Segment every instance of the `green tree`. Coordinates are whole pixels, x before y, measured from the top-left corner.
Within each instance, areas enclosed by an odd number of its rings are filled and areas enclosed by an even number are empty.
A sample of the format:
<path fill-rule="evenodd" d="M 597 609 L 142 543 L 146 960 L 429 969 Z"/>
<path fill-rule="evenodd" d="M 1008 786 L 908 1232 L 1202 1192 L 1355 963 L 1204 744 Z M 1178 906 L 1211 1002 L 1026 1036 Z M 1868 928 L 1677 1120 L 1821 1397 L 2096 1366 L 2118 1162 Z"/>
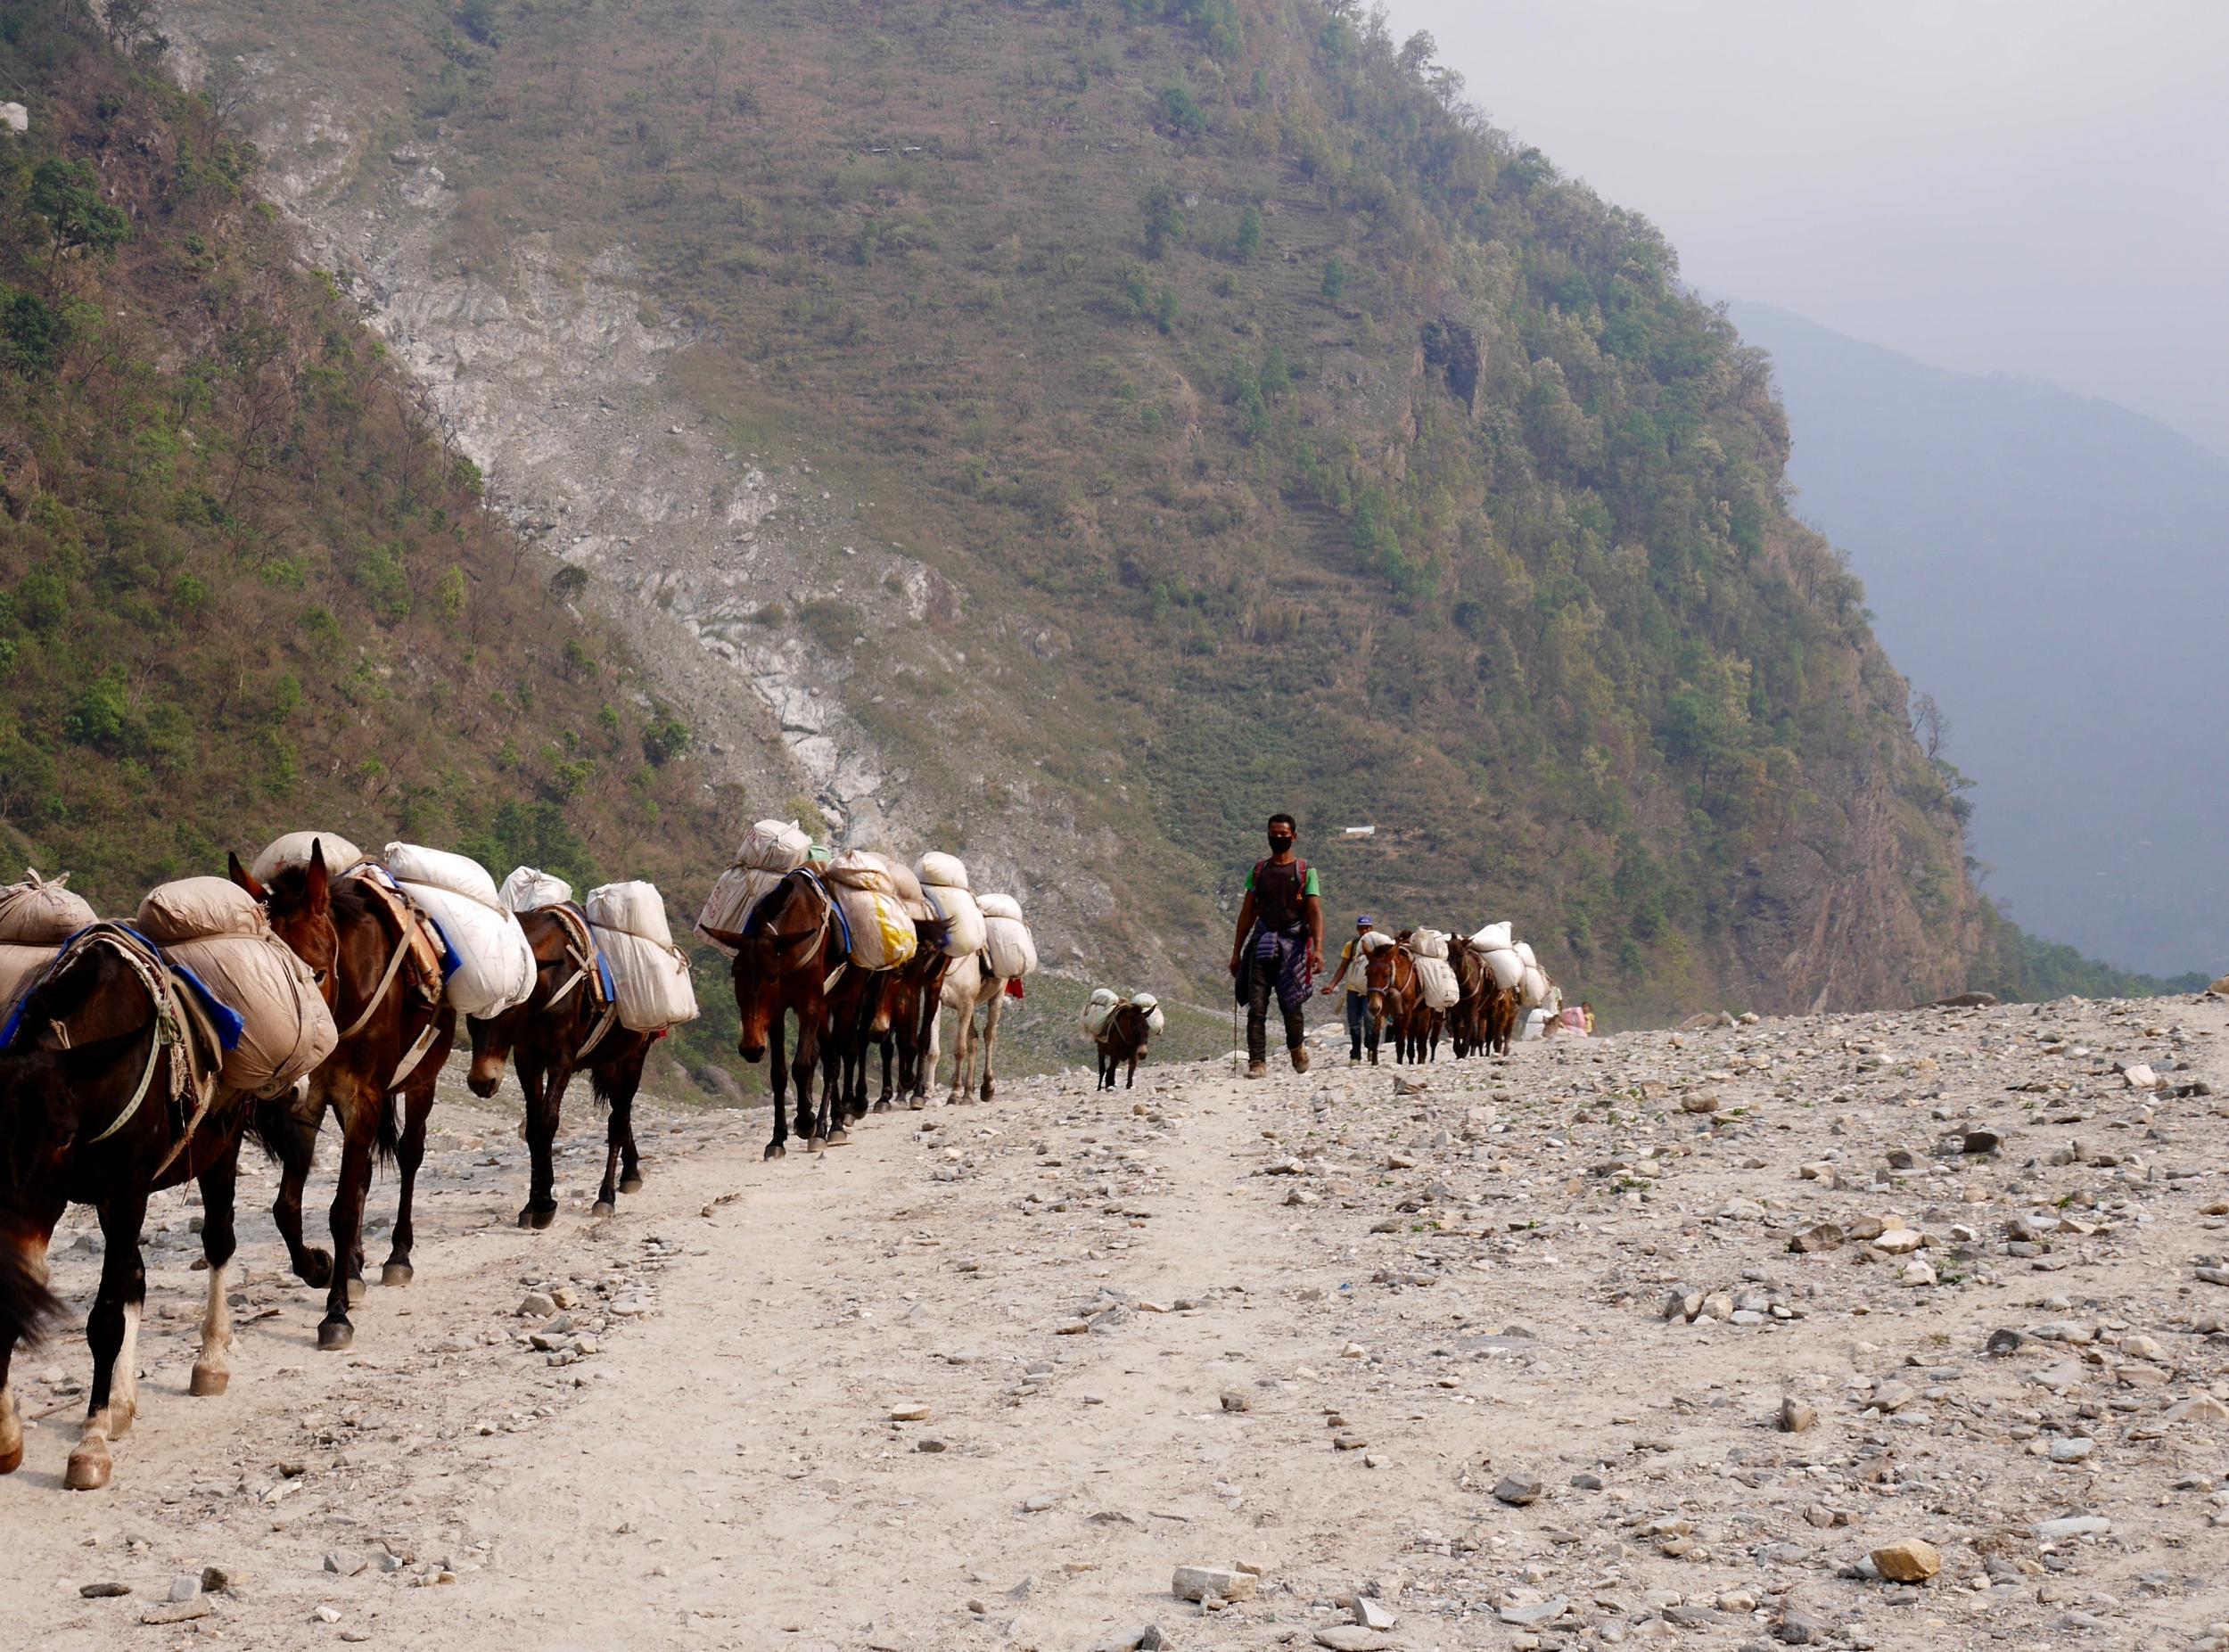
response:
<path fill-rule="evenodd" d="M 50 274 L 63 254 L 82 249 L 100 257 L 112 252 L 129 234 L 129 223 L 124 212 L 101 198 L 98 177 L 87 162 L 48 159 L 35 168 L 28 197 L 29 210 L 47 223 L 50 238 Z"/>
<path fill-rule="evenodd" d="M 1259 253 L 1263 238 L 1263 218 L 1257 207 L 1248 203 L 1241 212 L 1233 242 L 1233 251 L 1238 262 L 1251 262 Z"/>
<path fill-rule="evenodd" d="M 1180 139 L 1197 138 L 1205 133 L 1206 122 L 1204 112 L 1190 89 L 1178 83 L 1170 83 L 1160 93 L 1160 111 L 1163 123 Z"/>
<path fill-rule="evenodd" d="M 1172 188 L 1164 183 L 1151 186 L 1140 201 L 1145 221 L 1144 244 L 1147 258 L 1158 261 L 1184 234 L 1184 225 L 1180 197 Z"/>
<path fill-rule="evenodd" d="M 1320 288 L 1323 298 L 1335 302 L 1340 300 L 1345 292 L 1348 277 L 1346 268 L 1339 259 L 1333 257 L 1326 261 Z"/>

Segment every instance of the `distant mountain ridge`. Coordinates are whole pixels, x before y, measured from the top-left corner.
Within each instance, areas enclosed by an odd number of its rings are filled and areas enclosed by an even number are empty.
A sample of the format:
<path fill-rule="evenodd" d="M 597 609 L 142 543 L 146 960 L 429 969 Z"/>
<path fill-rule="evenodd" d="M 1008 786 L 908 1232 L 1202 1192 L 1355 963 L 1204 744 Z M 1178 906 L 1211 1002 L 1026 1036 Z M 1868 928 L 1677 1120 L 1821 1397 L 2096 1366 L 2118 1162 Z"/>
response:
<path fill-rule="evenodd" d="M 1746 339 L 1769 350 L 1795 438 L 1789 468 L 1797 513 L 1847 549 L 1882 637 L 1915 690 L 1935 694 L 1953 726 L 1948 753 L 1973 779 L 1972 851 L 1993 869 L 1984 887 L 2024 926 L 2123 966 L 2160 973 L 2229 968 L 2229 876 L 2219 852 L 2223 822 L 2229 818 L 2229 719 L 2221 715 L 2219 656 L 2229 611 L 2229 462 L 2151 417 L 2035 381 L 1947 373 L 1763 304 L 1732 300 L 1728 311 Z"/>

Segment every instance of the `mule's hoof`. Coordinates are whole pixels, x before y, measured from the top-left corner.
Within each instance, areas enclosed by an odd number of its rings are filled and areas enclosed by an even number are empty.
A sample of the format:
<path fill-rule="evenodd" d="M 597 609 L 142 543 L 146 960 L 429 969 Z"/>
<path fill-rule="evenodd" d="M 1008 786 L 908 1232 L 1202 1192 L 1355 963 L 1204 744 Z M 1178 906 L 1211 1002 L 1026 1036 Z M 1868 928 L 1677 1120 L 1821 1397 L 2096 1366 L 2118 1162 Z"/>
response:
<path fill-rule="evenodd" d="M 884 1113 L 892 1110 L 892 1101 L 887 1098 L 880 1098 L 874 1103 L 871 1111 L 877 1113 Z"/>
<path fill-rule="evenodd" d="M 557 1206 L 554 1201 L 545 1204 L 530 1202 L 519 1213 L 518 1223 L 520 1227 L 541 1230 L 549 1227 L 556 1213 Z"/>
<path fill-rule="evenodd" d="M 818 1135 L 807 1137 L 806 1145 L 808 1151 L 816 1154 L 824 1152 L 827 1145 L 827 1139 Z"/>
<path fill-rule="evenodd" d="M 346 1350 L 352 1345 L 353 1335 L 352 1325 L 345 1319 L 321 1322 L 318 1332 L 318 1346 L 321 1352 L 333 1352 Z"/>
<path fill-rule="evenodd" d="M 21 1467 L 24 1454 L 24 1446 L 20 1442 L 8 1451 L 0 1454 L 0 1476 L 12 1474 Z"/>
<path fill-rule="evenodd" d="M 619 1184 L 619 1192 L 622 1195 L 633 1195 L 640 1192 L 644 1186 L 644 1177 L 637 1171 L 630 1171 L 622 1175 Z"/>
<path fill-rule="evenodd" d="M 592 1216 L 600 1219 L 612 1217 L 616 1213 L 615 1204 L 609 1201 L 598 1200 L 592 1208 Z"/>
<path fill-rule="evenodd" d="M 414 1267 L 407 1262 L 390 1261 L 382 1265 L 382 1287 L 404 1286 L 410 1284 L 414 1278 Z"/>
<path fill-rule="evenodd" d="M 329 1253 L 320 1249 L 309 1249 L 305 1251 L 296 1270 L 298 1277 L 308 1286 L 321 1289 L 329 1286 L 332 1276 L 332 1258 Z"/>
<path fill-rule="evenodd" d="M 831 1130 L 825 1139 L 824 1146 L 832 1147 L 847 1144 L 849 1139 L 848 1130 L 839 1126 Z"/>
<path fill-rule="evenodd" d="M 227 1393 L 229 1380 L 229 1371 L 223 1368 L 197 1363 L 192 1368 L 188 1393 L 193 1397 L 217 1397 Z"/>
<path fill-rule="evenodd" d="M 361 1305 L 366 1299 L 366 1283 L 360 1276 L 351 1276 L 347 1282 L 347 1299 L 350 1307 Z"/>
<path fill-rule="evenodd" d="M 112 1473 L 112 1459 L 103 1442 L 82 1442 L 71 1451 L 66 1465 L 64 1483 L 66 1488 L 74 1491 L 89 1491 L 105 1488 L 110 1483 Z"/>
<path fill-rule="evenodd" d="M 765 1148 L 762 1156 L 763 1160 L 769 1161 L 786 1156 L 786 1147 L 781 1142 L 769 1142 Z"/>
<path fill-rule="evenodd" d="M 916 1096 L 909 1098 L 908 1105 L 909 1110 L 917 1111 L 925 1110 L 927 1105 L 925 1097 Z"/>

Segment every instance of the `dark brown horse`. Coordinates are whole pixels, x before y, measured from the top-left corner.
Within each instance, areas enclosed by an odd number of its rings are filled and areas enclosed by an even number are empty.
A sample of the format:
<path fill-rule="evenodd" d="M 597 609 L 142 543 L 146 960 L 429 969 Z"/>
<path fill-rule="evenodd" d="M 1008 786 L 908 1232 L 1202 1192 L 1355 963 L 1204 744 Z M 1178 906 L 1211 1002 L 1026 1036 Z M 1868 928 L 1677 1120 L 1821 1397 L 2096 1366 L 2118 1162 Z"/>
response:
<path fill-rule="evenodd" d="M 631 1129 L 631 1110 L 647 1056 L 658 1035 L 626 1030 L 595 992 L 594 956 L 582 957 L 583 917 L 578 933 L 560 908 L 545 907 L 521 915 L 520 921 L 537 959 L 537 980 L 528 1001 L 492 1019 L 466 1018 L 473 1056 L 467 1082 L 473 1094 L 486 1099 L 497 1092 L 506 1059 L 514 1065 L 525 1099 L 525 1132 L 531 1162 L 529 1199 L 518 1216 L 519 1226 L 544 1229 L 556 1214 L 552 1151 L 564 1093 L 577 1069 L 587 1067 L 595 1096 L 608 1106 L 606 1164 L 594 1213 L 613 1214 L 618 1194 L 637 1192 L 643 1186 L 639 1157 Z"/>
<path fill-rule="evenodd" d="M 1094 1038 L 1098 1051 L 1098 1090 L 1114 1090 L 1116 1071 L 1128 1064 L 1123 1088 L 1133 1088 L 1138 1064 L 1147 1054 L 1150 1036 L 1150 1011 L 1126 999 L 1114 1008 Z"/>
<path fill-rule="evenodd" d="M 803 867 L 787 874 L 753 906 L 739 933 L 699 926 L 707 938 L 733 951 L 732 982 L 739 1015 L 738 1052 L 747 1063 L 769 1058 L 774 1107 L 773 1134 L 762 1155 L 767 1159 L 785 1156 L 791 1125 L 785 1112 L 787 1087 L 795 1083 L 795 1130 L 815 1152 L 828 1144 L 830 1129 L 841 1142 L 841 1127 L 820 1122 L 812 1105 L 812 1082 L 828 1020 L 827 975 L 843 956 L 829 893 L 815 874 Z M 794 1051 L 787 1068 L 784 1064 L 785 1022 L 792 1013 L 796 1016 Z"/>
<path fill-rule="evenodd" d="M 308 864 L 281 870 L 266 888 L 230 857 L 232 880 L 265 905 L 274 932 L 317 974 L 341 1037 L 332 1055 L 312 1074 L 299 1098 L 259 1105 L 256 1130 L 282 1164 L 282 1183 L 272 1213 L 298 1278 L 329 1293 L 317 1344 L 326 1352 L 348 1348 L 354 1335 L 347 1309 L 363 1292 L 362 1222 L 374 1157 L 395 1159 L 399 1170 L 399 1202 L 391 1252 L 382 1269 L 382 1286 L 406 1286 L 412 1277 L 413 1197 L 436 1081 L 454 1040 L 456 1017 L 437 987 L 415 976 L 409 954 L 413 941 L 395 908 L 369 884 L 371 871 L 331 880 L 318 844 Z M 342 1156 L 329 1221 L 333 1252 L 304 1245 L 302 1196 L 324 1116 L 330 1108 L 341 1125 Z"/>
<path fill-rule="evenodd" d="M 1515 1039 L 1522 1013 L 1518 989 L 1494 987 L 1486 1001 L 1483 1029 L 1483 1046 L 1489 1054 L 1507 1055 Z"/>
<path fill-rule="evenodd" d="M 1413 958 L 1403 944 L 1378 949 L 1369 956 L 1365 973 L 1366 992 L 1365 1044 L 1370 1064 L 1375 1064 L 1389 1031 L 1395 1063 L 1422 1059 L 1422 1040 L 1419 1036 L 1420 1017 L 1431 1014 L 1426 1007 Z"/>
<path fill-rule="evenodd" d="M 919 1105 L 925 1095 L 925 1081 L 919 1073 L 931 1040 L 926 1019 L 938 1001 L 950 961 L 942 950 L 950 925 L 944 919 L 914 919 L 917 945 L 913 957 L 899 968 L 869 974 L 847 992 L 841 982 L 831 999 L 832 1047 L 842 1053 L 843 1094 L 850 1120 L 859 1119 L 869 1110 L 865 1099 L 866 1064 L 869 1049 L 880 1049 L 883 1086 L 871 1111 L 887 1111 L 901 1089 Z M 847 1027 L 843 1019 L 848 1009 L 856 1024 Z"/>
<path fill-rule="evenodd" d="M 63 1483 L 78 1491 L 105 1486 L 113 1469 L 109 1443 L 129 1431 L 136 1409 L 136 1340 L 146 1282 L 139 1240 L 150 1194 L 191 1179 L 198 1180 L 203 1206 L 202 1251 L 208 1265 L 207 1305 L 189 1392 L 202 1397 L 226 1392 L 230 1328 L 225 1272 L 235 1249 L 234 1210 L 238 1147 L 249 1109 L 237 1093 L 213 1089 L 219 1057 L 189 1015 L 163 1009 L 160 965 L 130 933 L 103 926 L 78 942 L 25 997 L 13 1043 L 0 1055 L 0 1475 L 16 1470 L 24 1457 L 24 1434 L 6 1378 L 16 1343 L 36 1342 L 63 1310 L 48 1286 L 45 1253 L 53 1229 L 69 1203 L 96 1209 L 104 1239 L 101 1279 L 86 1329 L 95 1364 L 81 1434 L 69 1458 Z M 201 1044 L 195 1062 L 164 1035 L 165 1018 Z"/>
<path fill-rule="evenodd" d="M 1450 943 L 1450 962 L 1457 979 L 1459 994 L 1456 1003 L 1446 1012 L 1446 1026 L 1455 1058 L 1460 1060 L 1484 1048 L 1483 1021 L 1488 996 L 1496 989 L 1482 950 L 1475 948 L 1468 940 L 1457 935 Z"/>
<path fill-rule="evenodd" d="M 920 944 L 914 959 L 895 974 L 886 990 L 889 1013 L 893 1024 L 898 1061 L 898 1092 L 906 1096 L 912 1110 L 923 1109 L 933 1076 L 935 1031 L 944 985 L 955 961 L 942 949 L 950 925 L 917 925 Z M 888 1048 L 885 1045 L 884 1100 L 889 1099 Z"/>

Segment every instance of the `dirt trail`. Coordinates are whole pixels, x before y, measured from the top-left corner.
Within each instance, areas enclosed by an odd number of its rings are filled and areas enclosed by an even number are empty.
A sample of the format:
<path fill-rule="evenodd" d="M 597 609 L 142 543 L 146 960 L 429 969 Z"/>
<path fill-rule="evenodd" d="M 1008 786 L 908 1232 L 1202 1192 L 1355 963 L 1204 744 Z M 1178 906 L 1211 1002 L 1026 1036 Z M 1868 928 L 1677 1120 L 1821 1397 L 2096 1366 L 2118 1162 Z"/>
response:
<path fill-rule="evenodd" d="M 462 1649 L 521 1629 L 539 1647 L 1129 1647 L 1149 1623 L 1178 1648 L 1341 1642 L 1423 1648 L 1679 1637 L 1728 1646 L 1801 1632 L 1796 1645 L 2205 1644 L 2224 1592 L 2229 1426 L 2217 1256 L 2229 1192 L 2214 1140 L 2223 1007 L 2211 1001 L 1815 1020 L 1520 1050 L 1505 1063 L 1440 1064 L 1411 1097 L 1382 1068 L 1240 1082 L 1212 1066 L 1148 1070 L 1152 1089 L 1095 1097 L 1085 1077 L 1016 1081 L 994 1104 L 875 1116 L 828 1155 L 760 1163 L 764 1114 L 654 1114 L 645 1135 L 648 1187 L 604 1223 L 585 1215 L 602 1154 L 585 1105 L 560 1163 L 561 1218 L 541 1235 L 512 1227 L 525 1171 L 506 1105 L 447 1101 L 424 1185 L 415 1285 L 370 1293 L 350 1355 L 315 1352 L 318 1297 L 285 1278 L 267 1217 L 247 1218 L 232 1392 L 213 1401 L 183 1396 L 201 1295 L 183 1197 L 155 1212 L 141 1418 L 103 1494 L 56 1489 L 86 1359 L 75 1333 L 17 1361 L 27 1411 L 63 1404 L 0 1492 L 0 1642 L 323 1647 L 336 1640 Z M 1168 1592 L 1175 1565 L 1259 1566 L 1261 1596 L 1209 1615 Z M 1872 1548 L 1910 1535 L 1942 1549 L 1941 1575 L 1913 1590 L 1861 1574 Z M 213 1565 L 239 1574 L 196 1621 L 143 1626 L 175 1580 Z M 80 1304 L 98 1266 L 77 1218 L 58 1240 L 57 1281 Z M 2036 1523 L 2076 1513 L 2103 1520 L 2104 1536 L 2037 1538 Z M 1791 1254 L 1787 1239 L 1829 1220 L 1845 1237 L 1823 1253 Z M 1359 1592 L 1399 1622 L 1384 1633 L 1350 1629 Z M 1774 1426 L 1784 1394 L 1819 1415 L 1805 1433 Z M 1934 1284 L 1890 1250 L 1909 1223 Z M 1723 1301 L 1666 1319 L 1670 1288 Z"/>

